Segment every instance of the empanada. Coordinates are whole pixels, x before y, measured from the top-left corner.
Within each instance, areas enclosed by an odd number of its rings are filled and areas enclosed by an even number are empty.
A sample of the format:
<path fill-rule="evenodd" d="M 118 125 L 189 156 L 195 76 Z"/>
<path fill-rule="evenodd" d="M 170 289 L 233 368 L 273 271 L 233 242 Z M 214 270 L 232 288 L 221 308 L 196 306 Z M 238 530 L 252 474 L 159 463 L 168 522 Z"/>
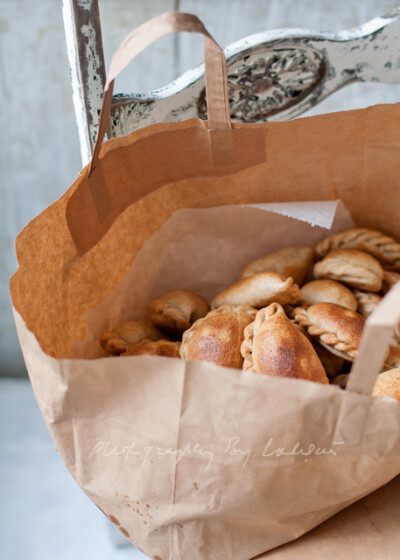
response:
<path fill-rule="evenodd" d="M 326 302 L 335 303 L 352 310 L 355 311 L 357 307 L 357 301 L 352 291 L 341 283 L 334 280 L 326 279 L 312 281 L 304 285 L 301 289 L 302 298 L 301 302 L 303 306 L 309 306 L 315 303 L 322 302 Z"/>
<path fill-rule="evenodd" d="M 314 275 L 316 279 L 327 278 L 342 282 L 352 287 L 371 292 L 377 292 L 381 290 L 383 277 L 383 269 L 379 262 L 373 257 L 367 253 L 354 249 L 340 249 L 328 253 L 322 261 L 318 262 L 314 265 Z"/>
<path fill-rule="evenodd" d="M 239 276 L 239 280 L 246 278 L 256 273 L 270 271 L 275 271 L 287 277 L 292 277 L 295 283 L 299 285 L 303 284 L 309 268 L 313 261 L 313 249 L 308 247 L 289 247 L 269 254 L 266 256 L 253 261 L 243 268 Z"/>
<path fill-rule="evenodd" d="M 400 282 L 400 274 L 396 272 L 392 271 L 384 270 L 383 273 L 382 294 L 385 295 L 399 280 Z"/>
<path fill-rule="evenodd" d="M 345 248 L 350 248 L 365 251 L 374 257 L 381 263 L 384 268 L 400 272 L 400 244 L 394 239 L 378 231 L 366 228 L 355 227 L 338 233 L 331 236 L 319 243 L 315 249 L 315 254 L 318 259 L 322 258 L 328 253 L 333 250 Z"/>
<path fill-rule="evenodd" d="M 104 350 L 109 354 L 118 355 L 124 352 L 128 343 L 136 344 L 145 339 L 154 341 L 167 338 L 164 334 L 159 331 L 155 326 L 143 321 L 128 321 L 119 324 L 110 331 L 106 331 L 101 335 L 100 342 Z"/>
<path fill-rule="evenodd" d="M 380 303 L 383 297 L 375 293 L 365 292 L 360 290 L 354 289 L 353 292 L 356 298 L 357 302 L 357 312 L 367 318 L 373 313 Z"/>
<path fill-rule="evenodd" d="M 282 307 L 278 303 L 273 303 L 267 307 L 258 311 L 253 323 L 245 328 L 245 337 L 241 347 L 241 352 L 244 358 L 243 369 L 263 374 L 300 379 L 327 384 L 329 382 L 324 369 L 310 341 L 291 322 L 287 317 Z"/>
<path fill-rule="evenodd" d="M 385 370 L 400 368 L 400 346 L 396 345 L 394 345 L 389 347 L 389 350 L 387 356 L 385 360 L 384 367 Z"/>
<path fill-rule="evenodd" d="M 180 337 L 185 330 L 189 329 L 192 324 L 198 319 L 205 316 L 210 309 L 208 303 L 200 296 L 190 291 L 184 290 L 174 290 L 151 302 L 149 306 L 149 316 L 153 324 L 175 337 Z"/>
<path fill-rule="evenodd" d="M 318 343 L 314 342 L 313 346 L 323 366 L 328 377 L 331 379 L 335 377 L 342 371 L 344 364 L 344 359 L 338 355 L 334 354 Z"/>
<path fill-rule="evenodd" d="M 126 356 L 145 355 L 149 355 L 169 357 L 175 357 L 180 358 L 179 347 L 180 349 L 180 342 L 175 342 L 164 340 L 153 341 L 147 340 L 143 340 L 137 344 L 127 344 L 125 352 L 121 354 L 122 357 Z"/>
<path fill-rule="evenodd" d="M 383 396 L 387 396 L 392 397 L 400 401 L 400 369 L 392 369 L 378 375 L 377 379 L 372 392 L 372 396 L 377 397 Z"/>
<path fill-rule="evenodd" d="M 365 323 L 365 318 L 359 314 L 334 303 L 318 303 L 306 308 L 296 308 L 295 313 L 295 320 L 308 331 L 311 336 L 317 339 L 320 344 L 333 353 L 349 361 L 353 361 L 357 356 L 363 328 Z"/>
<path fill-rule="evenodd" d="M 210 362 L 227 367 L 242 369 L 243 358 L 240 352 L 240 347 L 244 338 L 244 328 L 253 321 L 256 313 L 255 309 L 249 306 L 240 306 L 224 305 L 215 310 L 210 312 L 204 317 L 195 322 L 183 335 L 180 353 L 182 359 L 191 360 L 198 360 Z"/>
<path fill-rule="evenodd" d="M 276 302 L 282 305 L 295 305 L 299 303 L 301 298 L 301 291 L 291 277 L 287 278 L 281 274 L 272 271 L 257 273 L 235 283 L 227 288 L 215 297 L 211 305 L 213 310 L 223 305 L 247 305 L 256 308 L 261 308 L 266 306 L 273 302 Z"/>
<path fill-rule="evenodd" d="M 343 373 L 345 374 L 340 374 L 335 377 L 332 381 L 333 386 L 334 385 L 337 385 L 343 389 L 345 389 L 349 378 L 349 374 Z"/>

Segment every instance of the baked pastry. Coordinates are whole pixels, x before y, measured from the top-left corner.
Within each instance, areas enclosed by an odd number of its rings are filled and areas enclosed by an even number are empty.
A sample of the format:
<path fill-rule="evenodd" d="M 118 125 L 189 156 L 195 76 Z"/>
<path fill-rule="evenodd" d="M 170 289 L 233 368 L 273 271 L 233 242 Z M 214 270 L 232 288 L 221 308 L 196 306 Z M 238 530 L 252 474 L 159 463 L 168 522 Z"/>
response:
<path fill-rule="evenodd" d="M 382 294 L 385 295 L 399 280 L 400 282 L 400 274 L 396 272 L 384 270 L 383 273 Z"/>
<path fill-rule="evenodd" d="M 125 351 L 121 356 L 149 355 L 180 358 L 179 347 L 180 349 L 180 342 L 175 342 L 164 340 L 152 341 L 146 339 L 136 344 L 127 344 Z"/>
<path fill-rule="evenodd" d="M 185 331 L 180 349 L 181 359 L 208 361 L 222 366 L 242 369 L 243 358 L 240 352 L 240 347 L 244 338 L 244 328 L 254 320 L 256 310 L 249 306 L 240 306 L 224 305 L 215 310 L 210 312 L 203 318 L 196 321 L 189 330 Z"/>
<path fill-rule="evenodd" d="M 299 285 L 303 284 L 308 271 L 313 261 L 313 249 L 309 247 L 289 247 L 272 253 L 253 261 L 243 268 L 239 276 L 239 280 L 246 278 L 256 273 L 270 271 L 275 271 L 287 277 L 292 277 L 295 283 Z"/>
<path fill-rule="evenodd" d="M 334 280 L 326 279 L 322 279 L 309 282 L 301 288 L 302 300 L 302 306 L 308 306 L 320 302 L 329 302 L 338 304 L 354 311 L 357 309 L 357 301 L 352 291 L 341 283 Z"/>
<path fill-rule="evenodd" d="M 357 302 L 357 312 L 367 318 L 373 313 L 380 303 L 383 297 L 375 293 L 365 292 L 360 290 L 354 289 L 353 292 L 356 298 Z"/>
<path fill-rule="evenodd" d="M 400 400 L 400 369 L 392 369 L 378 375 L 375 385 L 373 389 L 372 396 L 378 397 L 383 396 L 388 396 Z"/>
<path fill-rule="evenodd" d="M 287 317 L 282 307 L 278 303 L 273 303 L 267 307 L 258 311 L 254 321 L 245 328 L 245 337 L 241 347 L 241 352 L 244 359 L 243 369 L 250 371 L 268 375 L 307 380 L 327 384 L 328 380 L 323 367 L 310 341 L 292 323 Z"/>
<path fill-rule="evenodd" d="M 400 272 L 400 244 L 394 239 L 378 231 L 366 228 L 355 227 L 338 233 L 333 235 L 319 243 L 315 249 L 315 254 L 318 259 L 322 258 L 328 253 L 333 250 L 345 248 L 349 248 L 361 250 L 373 256 L 381 263 L 384 268 Z"/>
<path fill-rule="evenodd" d="M 302 327 L 306 328 L 309 334 L 314 338 L 323 346 L 331 352 L 349 361 L 353 361 L 357 356 L 363 328 L 365 323 L 365 318 L 359 314 L 334 303 L 323 303 L 322 302 L 313 305 L 306 309 L 298 307 L 295 311 L 295 319 Z"/>
<path fill-rule="evenodd" d="M 180 337 L 185 330 L 189 329 L 192 324 L 198 319 L 205 316 L 210 309 L 208 303 L 201 297 L 191 291 L 183 290 L 174 290 L 151 302 L 149 306 L 149 316 L 153 324 L 175 337 Z"/>
<path fill-rule="evenodd" d="M 128 321 L 119 324 L 110 331 L 106 331 L 101 335 L 100 342 L 104 350 L 109 354 L 118 355 L 124 352 L 128 343 L 136 344 L 145 339 L 155 341 L 166 337 L 155 326 L 143 321 Z"/>
<path fill-rule="evenodd" d="M 338 375 L 332 380 L 332 384 L 340 386 L 343 389 L 345 389 L 349 378 L 349 374 L 344 373 Z"/>
<path fill-rule="evenodd" d="M 385 360 L 384 367 L 385 370 L 400 368 L 400 346 L 396 345 L 392 345 L 394 346 L 390 346 L 387 356 Z"/>
<path fill-rule="evenodd" d="M 266 306 L 273 302 L 276 302 L 282 305 L 295 305 L 299 303 L 301 298 L 301 293 L 300 289 L 291 277 L 287 278 L 281 274 L 271 271 L 266 272 L 257 273 L 235 283 L 227 288 L 215 297 L 211 305 L 213 310 L 223 305 L 247 305 L 256 308 L 261 308 Z"/>
<path fill-rule="evenodd" d="M 373 257 L 367 253 L 354 249 L 340 249 L 328 253 L 324 259 L 314 265 L 314 275 L 317 279 L 324 278 L 328 278 L 340 281 L 352 287 L 371 292 L 377 292 L 381 290 L 383 277 L 383 269 L 379 262 Z"/>
<path fill-rule="evenodd" d="M 331 379 L 335 377 L 342 371 L 344 364 L 344 359 L 338 355 L 334 354 L 318 343 L 314 343 L 313 345 L 316 352 L 323 366 L 328 377 Z"/>

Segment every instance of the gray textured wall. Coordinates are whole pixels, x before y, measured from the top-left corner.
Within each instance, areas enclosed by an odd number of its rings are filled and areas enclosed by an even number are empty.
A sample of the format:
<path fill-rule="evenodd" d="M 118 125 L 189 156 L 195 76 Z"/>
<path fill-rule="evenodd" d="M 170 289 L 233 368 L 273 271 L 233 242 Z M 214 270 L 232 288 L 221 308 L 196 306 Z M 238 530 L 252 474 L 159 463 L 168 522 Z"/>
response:
<path fill-rule="evenodd" d="M 0 0 L 0 123 L 1 127 L 0 146 L 0 375 L 24 375 L 25 370 L 14 327 L 8 288 L 9 278 L 15 270 L 14 239 L 26 223 L 62 194 L 75 179 L 81 167 L 78 137 L 73 108 L 60 0 Z M 331 31 L 354 27 L 397 6 L 393 0 L 113 0 L 100 0 L 106 63 L 110 61 L 112 53 L 130 30 L 152 16 L 173 9 L 196 13 L 223 47 L 244 36 L 269 29 L 291 27 Z M 116 83 L 116 91 L 145 91 L 165 85 L 180 73 L 202 61 L 202 38 L 190 35 L 166 37 L 140 55 Z M 355 84 L 337 93 L 314 109 L 312 113 L 361 107 L 380 102 L 394 102 L 400 100 L 400 87 L 377 84 Z"/>

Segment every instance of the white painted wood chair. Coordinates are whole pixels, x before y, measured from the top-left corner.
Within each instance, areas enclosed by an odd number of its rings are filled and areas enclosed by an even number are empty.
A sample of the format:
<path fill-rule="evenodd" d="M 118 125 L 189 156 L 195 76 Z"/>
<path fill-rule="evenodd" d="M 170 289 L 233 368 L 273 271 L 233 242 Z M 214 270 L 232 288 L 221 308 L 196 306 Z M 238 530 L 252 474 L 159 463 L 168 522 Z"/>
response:
<path fill-rule="evenodd" d="M 225 48 L 227 62 L 232 122 L 249 122 L 293 119 L 300 115 L 345 85 L 356 82 L 400 83 L 400 7 L 352 30 L 335 33 L 327 33 L 296 29 L 284 29 L 271 32 L 267 31 L 247 37 Z M 98 0 L 63 0 L 63 13 L 72 79 L 74 105 L 78 124 L 83 165 L 90 161 L 96 138 L 106 74 L 103 52 Z M 120 93 L 113 96 L 109 136 L 125 135 L 136 129 L 161 121 L 177 121 L 195 117 L 206 118 L 207 112 L 205 101 L 204 66 L 200 65 L 184 74 L 166 87 L 147 93 Z M 112 525 L 114 543 L 119 546 L 127 542 Z"/>
<path fill-rule="evenodd" d="M 368 82 L 400 83 L 400 7 L 352 30 L 335 33 L 327 33 L 296 29 L 268 31 L 249 36 L 227 47 L 226 51 L 232 122 L 248 122 L 292 119 L 303 113 L 340 88 L 355 81 Z M 98 0 L 63 0 L 63 11 L 68 51 L 72 76 L 73 96 L 78 125 L 83 164 L 90 160 L 96 136 L 105 77 L 105 70 Z M 120 93 L 113 96 L 109 135 L 119 136 L 156 122 L 182 120 L 195 117 L 206 118 L 207 111 L 205 101 L 204 66 L 200 65 L 184 74 L 166 87 L 147 93 Z"/>

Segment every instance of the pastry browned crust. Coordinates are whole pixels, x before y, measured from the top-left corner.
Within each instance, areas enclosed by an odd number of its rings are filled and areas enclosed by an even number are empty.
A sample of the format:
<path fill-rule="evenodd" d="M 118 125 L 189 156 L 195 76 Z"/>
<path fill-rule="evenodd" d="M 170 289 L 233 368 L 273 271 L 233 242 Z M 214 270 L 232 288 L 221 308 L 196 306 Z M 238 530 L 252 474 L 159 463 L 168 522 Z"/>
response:
<path fill-rule="evenodd" d="M 235 283 L 227 288 L 215 297 L 211 305 L 213 310 L 223 305 L 247 305 L 256 308 L 261 308 L 266 306 L 273 302 L 276 302 L 282 305 L 295 305 L 300 302 L 301 296 L 300 288 L 294 282 L 292 277 L 287 278 L 281 274 L 271 271 L 266 272 L 257 273 Z"/>
<path fill-rule="evenodd" d="M 144 321 L 128 321 L 119 324 L 110 331 L 106 331 L 101 335 L 100 342 L 104 350 L 109 354 L 118 355 L 124 352 L 128 343 L 137 344 L 143 339 L 147 339 L 155 341 L 166 337 L 154 326 Z"/>
<path fill-rule="evenodd" d="M 384 295 L 398 282 L 400 281 L 400 274 L 396 272 L 392 271 L 384 270 L 383 274 L 382 293 Z"/>
<path fill-rule="evenodd" d="M 344 373 L 338 375 L 332 380 L 332 384 L 335 385 L 337 385 L 343 389 L 345 389 L 348 381 L 349 379 L 349 374 Z"/>
<path fill-rule="evenodd" d="M 355 311 L 357 307 L 357 301 L 352 291 L 341 283 L 330 279 L 313 280 L 305 285 L 301 288 L 303 306 L 309 306 L 321 302 L 326 302 L 335 303 L 352 310 Z"/>
<path fill-rule="evenodd" d="M 239 276 L 239 280 L 246 278 L 256 273 L 271 271 L 275 271 L 287 277 L 292 277 L 297 285 L 302 285 L 306 277 L 308 271 L 313 261 L 313 249 L 309 247 L 288 247 L 269 254 L 253 261 L 243 268 Z"/>
<path fill-rule="evenodd" d="M 241 347 L 241 351 L 244 358 L 243 369 L 263 374 L 307 380 L 327 384 L 328 380 L 323 367 L 310 341 L 291 322 L 287 317 L 282 307 L 278 303 L 273 303 L 267 307 L 258 311 L 254 321 L 245 330 L 245 338 Z"/>
<path fill-rule="evenodd" d="M 360 290 L 354 289 L 353 292 L 357 300 L 357 312 L 367 318 L 373 313 L 380 303 L 383 297 L 375 293 L 365 292 Z"/>
<path fill-rule="evenodd" d="M 389 350 L 387 356 L 385 360 L 384 369 L 386 370 L 400 368 L 400 346 L 396 345 L 394 345 L 389 347 Z"/>
<path fill-rule="evenodd" d="M 392 397 L 400 401 L 400 369 L 392 369 L 380 374 L 379 374 L 373 389 L 372 396 L 377 397 L 383 396 L 387 396 Z"/>
<path fill-rule="evenodd" d="M 122 357 L 126 356 L 149 355 L 169 357 L 175 357 L 180 358 L 179 347 L 180 349 L 180 342 L 175 342 L 164 340 L 153 341 L 147 340 L 143 340 L 137 344 L 128 344 L 124 353 L 121 354 Z"/>
<path fill-rule="evenodd" d="M 195 322 L 190 329 L 184 332 L 180 352 L 182 359 L 207 361 L 227 367 L 242 369 L 243 358 L 240 352 L 240 347 L 243 340 L 245 327 L 254 320 L 256 310 L 249 306 L 237 306 L 225 305 L 215 310 L 210 312 L 203 318 Z"/>
<path fill-rule="evenodd" d="M 365 251 L 374 257 L 387 269 L 400 271 L 400 244 L 394 239 L 378 231 L 366 228 L 355 227 L 338 233 L 333 235 L 319 243 L 315 249 L 316 256 L 320 259 L 333 250 L 345 248 L 351 248 Z"/>
<path fill-rule="evenodd" d="M 323 346 L 316 342 L 314 342 L 313 346 L 323 366 L 328 377 L 331 379 L 335 377 L 342 371 L 344 364 L 344 359 L 328 350 Z"/>
<path fill-rule="evenodd" d="M 149 313 L 150 319 L 154 325 L 174 336 L 179 336 L 193 324 L 198 319 L 206 315 L 210 309 L 208 303 L 200 296 L 190 291 L 184 290 L 174 290 L 151 302 L 149 306 Z"/>
<path fill-rule="evenodd" d="M 352 287 L 371 292 L 377 292 L 381 290 L 383 277 L 383 269 L 379 262 L 373 257 L 367 253 L 354 249 L 338 249 L 327 254 L 325 258 L 314 265 L 314 275 L 316 279 L 327 278 L 342 282 Z"/>
<path fill-rule="evenodd" d="M 295 319 L 302 326 L 307 329 L 309 334 L 317 339 L 320 344 L 335 354 L 349 361 L 353 361 L 357 356 L 363 328 L 365 323 L 365 318 L 355 312 L 333 303 L 318 303 L 306 308 L 297 308 L 295 311 Z"/>

